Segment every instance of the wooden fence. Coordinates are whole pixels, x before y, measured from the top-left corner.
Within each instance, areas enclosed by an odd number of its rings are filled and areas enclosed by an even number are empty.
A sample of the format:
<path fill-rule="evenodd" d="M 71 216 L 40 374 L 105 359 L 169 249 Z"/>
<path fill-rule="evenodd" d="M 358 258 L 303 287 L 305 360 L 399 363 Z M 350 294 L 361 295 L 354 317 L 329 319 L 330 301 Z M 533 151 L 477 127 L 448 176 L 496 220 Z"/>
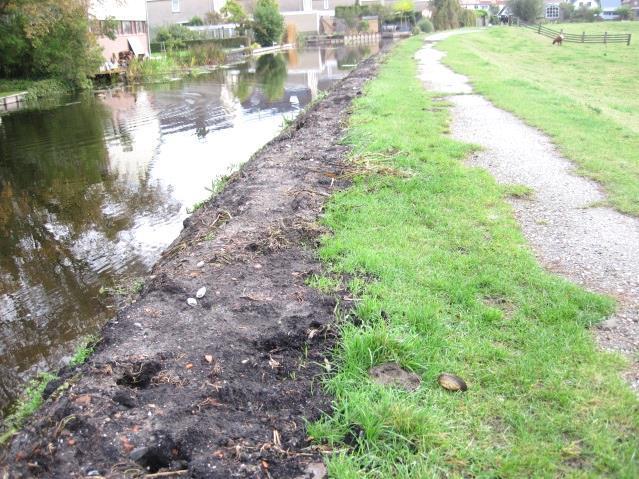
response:
<path fill-rule="evenodd" d="M 604 32 L 604 34 L 587 34 L 584 32 L 581 34 L 564 33 L 563 30 L 557 31 L 546 27 L 540 24 L 530 24 L 522 22 L 518 22 L 519 26 L 533 30 L 539 34 L 553 39 L 562 33 L 564 42 L 579 43 L 601 43 L 605 44 L 612 43 L 624 43 L 630 46 L 631 34 L 619 34 Z"/>

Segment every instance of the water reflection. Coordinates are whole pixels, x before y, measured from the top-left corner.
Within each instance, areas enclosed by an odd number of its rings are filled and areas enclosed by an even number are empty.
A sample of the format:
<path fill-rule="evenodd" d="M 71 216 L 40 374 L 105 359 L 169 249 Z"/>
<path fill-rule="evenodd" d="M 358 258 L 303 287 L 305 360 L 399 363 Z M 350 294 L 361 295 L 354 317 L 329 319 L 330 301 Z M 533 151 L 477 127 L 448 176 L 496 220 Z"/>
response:
<path fill-rule="evenodd" d="M 0 118 L 0 407 L 8 403 L 23 380 L 37 370 L 58 367 L 79 337 L 96 331 L 113 312 L 99 292 L 101 286 L 117 284 L 121 279 L 146 273 L 162 251 L 178 234 L 189 207 L 206 197 L 212 180 L 246 159 L 281 130 L 284 115 L 290 118 L 332 83 L 347 73 L 339 63 L 352 64 L 371 52 L 370 48 L 292 51 L 284 55 L 267 55 L 240 67 L 220 71 L 198 79 L 109 91 L 96 96 L 67 99 L 57 106 L 9 113 Z"/>

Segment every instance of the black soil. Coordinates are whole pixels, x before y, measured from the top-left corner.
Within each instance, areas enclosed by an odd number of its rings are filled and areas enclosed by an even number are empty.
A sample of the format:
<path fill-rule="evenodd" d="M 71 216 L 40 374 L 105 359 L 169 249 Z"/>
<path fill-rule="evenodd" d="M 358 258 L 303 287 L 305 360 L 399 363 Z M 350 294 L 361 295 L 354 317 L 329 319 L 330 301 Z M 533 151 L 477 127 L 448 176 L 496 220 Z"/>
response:
<path fill-rule="evenodd" d="M 308 277 L 321 272 L 321 266 L 312 249 L 322 231 L 317 222 L 328 195 L 345 185 L 347 147 L 339 144 L 353 98 L 361 94 L 363 84 L 376 73 L 379 57 L 365 61 L 324 98 L 257 154 L 229 182 L 224 191 L 187 220 L 183 232 L 157 263 L 140 297 L 103 329 L 103 340 L 90 361 L 67 378 L 67 387 L 57 391 L 2 452 L 4 477 L 136 477 L 173 470 L 175 474 L 160 477 L 225 478 L 312 478 L 309 465 L 322 460 L 319 451 L 309 445 L 304 423 L 330 411 L 330 400 L 322 392 L 318 380 L 329 346 L 335 300 L 305 285 Z M 208 290 L 195 307 L 186 303 L 203 285 Z"/>

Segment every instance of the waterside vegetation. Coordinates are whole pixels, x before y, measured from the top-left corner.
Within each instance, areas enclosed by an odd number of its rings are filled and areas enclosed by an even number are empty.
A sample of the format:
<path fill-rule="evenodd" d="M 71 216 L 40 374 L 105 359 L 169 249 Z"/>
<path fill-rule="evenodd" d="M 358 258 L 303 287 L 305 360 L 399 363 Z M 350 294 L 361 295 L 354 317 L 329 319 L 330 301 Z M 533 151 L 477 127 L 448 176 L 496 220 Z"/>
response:
<path fill-rule="evenodd" d="M 20 398 L 13 406 L 10 413 L 4 418 L 0 432 L 0 445 L 4 444 L 22 427 L 26 420 L 38 410 L 42 405 L 45 399 L 44 395 L 48 385 L 56 381 L 61 382 L 54 390 L 64 389 L 66 382 L 62 381 L 58 375 L 50 372 L 42 372 L 35 378 L 31 380 L 23 392 Z M 69 361 L 67 368 L 72 369 L 85 363 L 93 353 L 100 339 L 94 335 L 90 335 L 83 340 L 81 344 L 77 347 Z"/>
<path fill-rule="evenodd" d="M 333 232 L 324 238 L 319 253 L 328 271 L 326 278 L 313 277 L 310 282 L 326 292 L 335 288 L 341 275 L 356 306 L 340 324 L 340 338 L 324 385 L 334 396 L 334 413 L 308 426 L 313 439 L 334 449 L 327 457 L 329 476 L 341 478 L 492 477 L 638 477 L 639 401 L 618 375 L 625 363 L 620 357 L 598 351 L 587 328 L 609 315 L 615 306 L 610 299 L 586 291 L 542 270 L 529 249 L 503 196 L 511 194 L 483 170 L 466 167 L 462 162 L 473 147 L 451 140 L 446 133 L 449 117 L 445 101 L 425 91 L 416 77 L 415 53 L 421 46 L 421 38 L 411 38 L 396 48 L 356 102 L 346 141 L 353 147 L 353 161 L 370 165 L 348 190 L 335 195 L 326 207 L 325 223 Z M 369 368 L 390 361 L 418 374 L 422 385 L 414 392 L 375 384 L 368 375 Z M 444 372 L 460 375 L 469 385 L 467 392 L 452 393 L 439 387 L 436 378 Z"/>

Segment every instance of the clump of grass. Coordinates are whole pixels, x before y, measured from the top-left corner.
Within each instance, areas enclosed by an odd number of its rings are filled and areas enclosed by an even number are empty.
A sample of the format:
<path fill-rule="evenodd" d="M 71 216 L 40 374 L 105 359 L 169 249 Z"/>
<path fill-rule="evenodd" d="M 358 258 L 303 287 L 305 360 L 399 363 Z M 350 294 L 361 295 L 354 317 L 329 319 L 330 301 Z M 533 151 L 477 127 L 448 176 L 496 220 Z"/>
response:
<path fill-rule="evenodd" d="M 50 382 L 58 379 L 59 375 L 49 372 L 42 372 L 35 378 L 30 381 L 20 397 L 12 407 L 12 411 L 6 418 L 3 423 L 0 435 L 0 445 L 5 444 L 12 436 L 18 432 L 28 418 L 32 416 L 42 405 L 44 401 L 43 395 L 46 388 Z M 74 367 L 84 364 L 93 353 L 100 339 L 97 335 L 88 335 L 75 350 L 69 362 L 69 366 Z M 62 388 L 69 386 L 64 384 L 59 387 Z"/>
<path fill-rule="evenodd" d="M 200 209 L 208 202 L 222 191 L 226 186 L 231 178 L 233 172 L 237 170 L 237 166 L 232 166 L 228 168 L 227 173 L 219 176 L 212 181 L 210 188 L 204 188 L 209 192 L 209 196 L 205 199 L 201 201 L 194 204 L 191 208 L 187 208 L 187 213 L 192 214 Z"/>
<path fill-rule="evenodd" d="M 30 381 L 20 398 L 14 406 L 13 411 L 5 420 L 3 426 L 4 431 L 0 436 L 0 444 L 4 444 L 21 428 L 25 421 L 39 409 L 43 402 L 43 393 L 49 382 L 57 378 L 57 375 L 48 372 L 44 372 L 39 374 L 36 378 Z"/>
<path fill-rule="evenodd" d="M 336 453 L 326 457 L 331 478 L 499 477 L 638 477 L 639 470 L 637 437 L 639 433 L 639 402 L 618 375 L 625 362 L 618 356 L 598 351 L 587 328 L 609 315 L 615 306 L 611 299 L 588 292 L 542 270 L 528 248 L 499 185 L 483 170 L 465 167 L 464 159 L 473 148 L 445 136 L 449 112 L 432 110 L 434 101 L 417 79 L 413 56 L 422 43 L 416 38 L 401 43 L 382 66 L 378 77 L 367 85 L 365 95 L 356 100 L 347 139 L 355 155 L 380 159 L 393 167 L 413 174 L 401 177 L 374 170 L 354 178 L 353 187 L 332 197 L 325 210 L 325 223 L 334 233 L 324 238 L 319 254 L 331 272 L 353 278 L 349 285 L 360 300 L 352 313 L 358 321 L 341 322 L 341 339 L 334 352 L 325 386 L 334 397 L 333 413 L 310 425 L 307 432 L 317 441 L 333 447 Z M 392 360 L 421 376 L 422 386 L 414 393 L 377 385 L 366 374 L 372 366 Z M 465 393 L 448 393 L 435 380 L 442 371 L 457 374 L 470 385 Z"/>
<path fill-rule="evenodd" d="M 334 293 L 342 288 L 341 281 L 337 278 L 326 276 L 313 274 L 306 280 L 306 284 L 311 287 L 316 289 L 326 294 Z"/>
<path fill-rule="evenodd" d="M 101 286 L 98 292 L 102 295 L 130 298 L 140 293 L 144 287 L 144 279 L 140 277 L 136 277 L 120 281 L 120 282 L 113 286 Z"/>
<path fill-rule="evenodd" d="M 93 353 L 100 339 L 97 335 L 90 335 L 77 347 L 74 353 L 69 362 L 69 366 L 73 367 L 84 364 L 87 360 Z"/>
<path fill-rule="evenodd" d="M 518 184 L 510 184 L 501 186 L 505 196 L 522 199 L 528 199 L 532 198 L 534 194 L 534 190 L 526 185 Z"/>

